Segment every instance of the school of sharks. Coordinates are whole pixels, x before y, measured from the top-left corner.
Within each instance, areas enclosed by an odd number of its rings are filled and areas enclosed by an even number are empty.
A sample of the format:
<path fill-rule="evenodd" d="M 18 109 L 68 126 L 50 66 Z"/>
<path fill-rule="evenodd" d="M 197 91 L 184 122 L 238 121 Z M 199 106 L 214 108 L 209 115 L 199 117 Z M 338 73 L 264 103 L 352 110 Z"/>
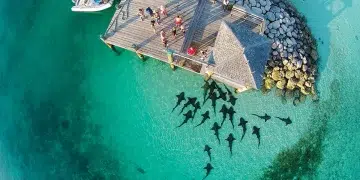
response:
<path fill-rule="evenodd" d="M 213 110 L 213 114 L 216 115 L 217 111 L 217 100 L 224 101 L 219 112 L 222 114 L 222 120 L 219 126 L 219 122 L 214 122 L 210 130 L 214 131 L 214 134 L 219 145 L 220 145 L 221 141 L 219 135 L 220 130 L 223 126 L 227 119 L 229 120 L 233 129 L 235 129 L 234 120 L 234 115 L 236 112 L 234 109 L 237 99 L 231 91 L 224 84 L 225 91 L 213 80 L 204 81 L 203 90 L 203 99 L 202 106 L 209 100 L 211 101 L 211 105 Z M 179 128 L 187 124 L 189 120 L 193 121 L 197 113 L 201 108 L 200 100 L 196 97 L 186 97 L 184 91 L 176 95 L 177 100 L 176 104 L 172 111 L 173 112 L 184 102 L 183 106 L 178 114 L 181 115 L 187 107 L 194 107 L 182 115 L 185 117 L 182 123 L 175 128 Z M 241 142 L 245 136 L 247 129 L 247 121 L 242 117 L 240 117 L 238 126 L 241 128 L 242 134 L 240 141 Z M 201 122 L 194 126 L 194 128 L 198 127 L 206 123 L 211 119 L 209 110 L 206 110 L 202 115 Z M 261 138 L 260 127 L 254 126 L 252 128 L 252 135 L 256 136 L 258 140 L 258 147 L 260 146 Z M 225 140 L 228 141 L 228 146 L 230 151 L 230 155 L 232 155 L 232 150 L 233 144 L 236 139 L 231 132 Z M 258 118 L 266 122 L 272 118 L 266 113 L 263 115 L 251 114 L 254 118 Z M 206 174 L 203 179 L 207 178 L 214 167 L 209 163 L 203 168 L 206 170 Z M 290 117 L 285 118 L 281 117 L 274 117 L 277 119 L 284 122 L 286 126 L 292 123 Z M 204 150 L 207 154 L 211 163 L 211 149 L 212 149 L 209 145 L 205 145 Z M 228 106 L 225 104 L 231 104 Z"/>

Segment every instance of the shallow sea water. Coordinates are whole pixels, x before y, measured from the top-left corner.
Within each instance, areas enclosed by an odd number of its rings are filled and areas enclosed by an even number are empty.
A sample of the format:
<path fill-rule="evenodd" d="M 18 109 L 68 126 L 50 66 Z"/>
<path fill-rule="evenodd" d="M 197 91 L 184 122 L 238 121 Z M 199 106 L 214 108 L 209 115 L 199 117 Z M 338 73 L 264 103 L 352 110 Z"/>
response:
<path fill-rule="evenodd" d="M 92 14 L 73 13 L 69 9 L 71 2 L 53 2 L 34 0 L 26 0 L 17 7 L 7 2 L 0 2 L 0 47 L 1 59 L 0 98 L 1 116 L 0 131 L 0 179 L 130 179 L 201 179 L 205 174 L 204 167 L 209 159 L 203 150 L 205 143 L 212 147 L 212 165 L 215 167 L 207 179 L 260 179 L 271 165 L 274 171 L 286 174 L 281 167 L 288 167 L 295 170 L 286 177 L 295 177 L 322 179 L 355 179 L 360 176 L 359 154 L 360 144 L 357 140 L 360 138 L 358 119 L 360 108 L 357 91 L 360 87 L 359 74 L 360 41 L 355 36 L 360 37 L 360 22 L 355 17 L 359 15 L 360 1 L 334 0 L 294 1 L 295 6 L 304 14 L 315 37 L 321 39 L 318 44 L 320 55 L 320 76 L 318 80 L 318 88 L 321 100 L 316 104 L 310 101 L 295 108 L 291 103 L 285 104 L 272 93 L 265 96 L 258 92 L 246 92 L 237 96 L 234 123 L 238 125 L 240 116 L 249 121 L 248 130 L 243 140 L 239 143 L 242 131 L 237 125 L 233 131 L 228 120 L 220 131 L 221 145 L 217 144 L 215 136 L 211 130 L 212 122 L 221 122 L 221 114 L 214 115 L 209 102 L 200 108 L 194 121 L 175 129 L 182 121 L 184 117 L 178 115 L 179 109 L 170 113 L 176 101 L 175 94 L 184 91 L 187 96 L 195 96 L 202 100 L 202 78 L 183 70 L 171 71 L 167 65 L 151 59 L 141 62 L 133 52 L 121 51 L 120 55 L 114 54 L 99 40 L 99 36 L 106 28 L 114 9 Z M 294 123 L 286 127 L 281 121 L 271 120 L 266 123 L 252 116 L 251 113 L 262 114 L 266 112 L 273 116 L 290 116 Z M 200 122 L 201 115 L 206 110 L 210 111 L 211 120 L 197 128 L 192 128 Z M 236 139 L 231 157 L 225 139 L 232 132 Z M 251 132 L 254 125 L 261 128 L 261 146 L 257 148 L 257 139 Z M 292 166 L 310 167 L 311 170 L 301 170 Z M 310 160 L 303 162 L 295 157 L 305 157 Z M 279 161 L 279 154 L 286 154 L 283 159 Z M 223 103 L 217 103 L 218 112 Z M 139 167 L 144 170 L 145 174 L 138 172 Z M 265 178 L 275 177 L 265 173 Z"/>

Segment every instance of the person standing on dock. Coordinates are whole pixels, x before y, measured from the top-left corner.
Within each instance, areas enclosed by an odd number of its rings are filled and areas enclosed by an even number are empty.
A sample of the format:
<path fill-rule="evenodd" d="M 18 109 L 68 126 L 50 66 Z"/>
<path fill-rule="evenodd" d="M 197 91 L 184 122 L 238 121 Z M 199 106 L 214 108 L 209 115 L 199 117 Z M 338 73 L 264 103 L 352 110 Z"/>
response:
<path fill-rule="evenodd" d="M 166 34 L 163 29 L 160 33 L 161 40 L 165 48 L 166 46 L 167 48 L 167 43 Z"/>
<path fill-rule="evenodd" d="M 167 43 L 168 43 L 166 36 L 164 39 L 162 39 L 163 46 L 166 48 L 167 47 Z"/>
<path fill-rule="evenodd" d="M 162 39 L 166 38 L 166 34 L 164 30 L 163 29 L 160 33 L 160 35 L 161 39 Z"/>
<path fill-rule="evenodd" d="M 144 9 L 142 7 L 140 10 L 139 8 L 138 16 L 140 16 L 141 20 L 144 21 L 145 17 Z"/>
<path fill-rule="evenodd" d="M 155 19 L 157 24 L 160 25 L 160 15 L 159 11 L 157 11 L 154 13 L 154 17 Z"/>
<path fill-rule="evenodd" d="M 182 24 L 182 18 L 178 15 L 175 19 L 175 23 L 177 27 L 180 27 Z"/>
<path fill-rule="evenodd" d="M 183 24 L 182 26 L 181 24 L 180 29 L 183 34 L 184 37 L 185 35 L 185 28 Z"/>
<path fill-rule="evenodd" d="M 229 0 L 223 0 L 223 5 L 222 5 L 224 12 L 228 10 Z"/>
<path fill-rule="evenodd" d="M 151 26 L 152 30 L 153 28 L 154 33 L 156 33 L 155 24 L 156 20 L 155 22 L 155 19 L 152 18 L 150 22 Z"/>
<path fill-rule="evenodd" d="M 152 9 L 149 7 L 147 9 L 146 7 L 146 12 L 151 16 L 149 17 L 153 17 L 154 13 Z"/>
<path fill-rule="evenodd" d="M 175 40 L 176 36 L 177 33 L 176 32 L 177 30 L 175 25 L 172 29 L 172 33 Z"/>
<path fill-rule="evenodd" d="M 164 5 L 161 5 L 160 8 L 160 13 L 165 16 L 168 16 L 167 11 Z"/>

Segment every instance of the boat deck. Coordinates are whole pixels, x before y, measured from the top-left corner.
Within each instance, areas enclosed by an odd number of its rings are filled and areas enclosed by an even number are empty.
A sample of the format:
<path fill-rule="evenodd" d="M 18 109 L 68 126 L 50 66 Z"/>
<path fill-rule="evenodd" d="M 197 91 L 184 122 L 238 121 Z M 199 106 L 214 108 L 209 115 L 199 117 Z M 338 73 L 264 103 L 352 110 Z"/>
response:
<path fill-rule="evenodd" d="M 195 47 L 198 51 L 206 49 L 212 49 L 208 47 L 213 46 L 222 20 L 232 23 L 245 24 L 255 32 L 262 33 L 264 19 L 248 12 L 243 9 L 234 7 L 232 11 L 223 12 L 221 3 L 212 4 L 210 0 L 128 0 L 121 2 L 119 10 L 117 9 L 103 37 L 103 41 L 108 44 L 135 51 L 132 47 L 134 44 L 139 48 L 138 52 L 145 55 L 159 60 L 168 63 L 167 48 L 174 51 L 174 65 L 191 71 L 197 73 L 202 74 L 201 69 L 209 66 L 208 62 L 201 60 L 200 52 L 193 56 L 188 56 L 185 52 L 188 47 Z M 161 17 L 160 25 L 155 24 L 156 32 L 155 34 L 150 24 L 151 18 L 147 16 L 143 22 L 138 15 L 138 9 L 143 8 L 151 7 L 155 12 L 161 5 L 165 5 L 168 12 L 168 17 Z M 186 32 L 185 36 L 178 30 L 176 38 L 172 37 L 171 28 L 175 26 L 175 17 L 179 15 L 182 17 Z M 165 30 L 168 41 L 168 47 L 164 48 L 160 36 L 160 30 Z"/>

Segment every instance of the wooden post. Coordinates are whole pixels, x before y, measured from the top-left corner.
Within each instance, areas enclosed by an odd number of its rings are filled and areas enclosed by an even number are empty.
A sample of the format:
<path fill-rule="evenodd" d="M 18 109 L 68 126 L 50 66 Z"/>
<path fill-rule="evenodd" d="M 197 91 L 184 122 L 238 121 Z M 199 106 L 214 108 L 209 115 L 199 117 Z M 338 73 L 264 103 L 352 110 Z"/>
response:
<path fill-rule="evenodd" d="M 205 74 L 205 81 L 208 81 L 214 73 L 210 71 L 206 71 Z"/>
<path fill-rule="evenodd" d="M 175 70 L 175 67 L 173 61 L 173 51 L 169 49 L 167 49 L 167 53 L 168 61 L 172 70 Z"/>
<path fill-rule="evenodd" d="M 137 49 L 139 49 L 137 45 L 135 44 L 133 44 L 132 47 L 135 51 L 135 52 L 140 59 L 143 60 L 144 60 L 144 55 L 140 53 L 141 52 Z"/>
<path fill-rule="evenodd" d="M 102 35 L 100 35 L 100 39 L 111 49 L 114 51 L 114 49 L 113 45 L 106 42 L 105 43 L 104 36 Z"/>
<path fill-rule="evenodd" d="M 120 55 L 120 53 L 115 47 L 115 46 L 109 43 L 105 42 L 104 36 L 102 35 L 100 35 L 100 39 L 114 52 L 118 55 Z"/>

